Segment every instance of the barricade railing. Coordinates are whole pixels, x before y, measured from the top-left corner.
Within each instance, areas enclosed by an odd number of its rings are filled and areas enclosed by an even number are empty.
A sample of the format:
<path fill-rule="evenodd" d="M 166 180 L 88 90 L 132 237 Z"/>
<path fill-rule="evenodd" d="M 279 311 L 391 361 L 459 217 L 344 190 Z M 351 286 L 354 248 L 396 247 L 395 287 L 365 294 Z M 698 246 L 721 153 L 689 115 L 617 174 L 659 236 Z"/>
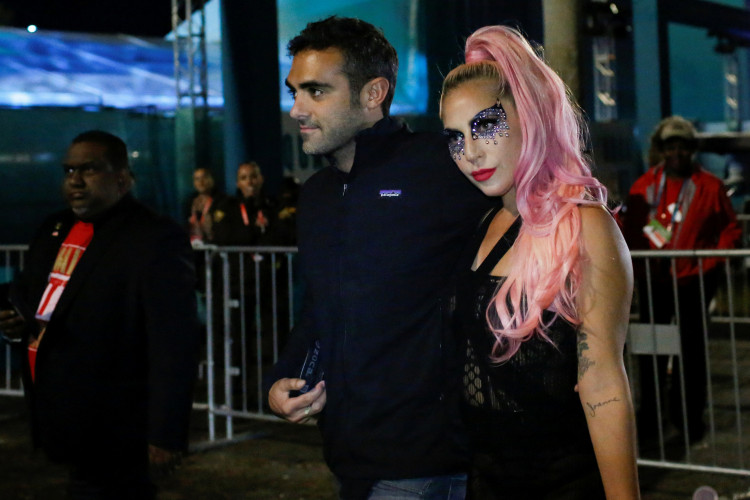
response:
<path fill-rule="evenodd" d="M 750 441 L 743 430 L 750 426 L 742 410 L 750 405 L 750 291 L 746 261 L 750 257 L 750 250 L 634 251 L 632 255 L 636 267 L 644 268 L 640 281 L 653 279 L 653 269 L 657 262 L 674 269 L 679 259 L 690 258 L 701 262 L 717 258 L 722 259 L 713 274 L 720 274 L 714 297 L 707 297 L 701 271 L 697 293 L 701 308 L 711 311 L 704 318 L 699 339 L 705 346 L 706 369 L 707 389 L 705 417 L 707 425 L 706 436 L 696 442 L 692 441 L 686 425 L 671 426 L 665 422 L 669 413 L 660 400 L 656 402 L 659 422 L 655 439 L 639 441 L 639 465 L 750 476 L 746 459 L 750 454 Z M 295 290 L 292 262 L 296 248 L 270 248 L 212 247 L 204 250 L 206 280 L 207 328 L 207 365 L 209 375 L 207 396 L 210 424 L 210 439 L 216 439 L 215 418 L 226 418 L 225 439 L 233 439 L 232 418 L 273 418 L 264 407 L 262 379 L 276 358 L 284 336 L 293 322 L 294 299 L 285 295 Z M 673 384 L 684 389 L 686 385 L 682 375 L 695 367 L 682 365 L 679 317 L 672 318 L 668 325 L 645 320 L 634 312 L 627 347 L 626 362 L 635 396 L 639 403 L 643 387 L 639 367 L 645 364 L 660 365 L 659 359 L 667 358 L 673 374 L 679 374 Z M 250 315 L 254 317 L 255 359 L 248 359 L 247 332 Z M 653 299 L 647 291 L 642 297 L 636 293 L 634 311 L 642 304 L 654 318 Z M 684 292 L 679 292 L 681 284 L 668 273 L 670 293 L 678 303 Z M 272 318 L 282 318 L 275 304 L 288 300 L 287 318 L 283 322 Z M 250 274 L 237 259 L 242 255 L 254 266 Z M 249 303 L 254 310 L 254 315 L 235 312 Z M 273 264 L 274 272 L 263 276 L 263 262 Z M 659 370 L 655 368 L 653 384 L 659 394 Z M 209 318 L 224 322 L 218 332 Z M 680 401 L 678 405 L 685 415 L 686 401 Z M 243 294 L 246 289 L 254 290 L 254 298 Z M 213 343 L 222 339 L 220 349 L 214 349 Z M 282 291 L 278 281 L 288 283 Z"/>
<path fill-rule="evenodd" d="M 739 247 L 742 248 L 750 248 L 750 214 L 738 214 L 737 218 L 742 230 L 742 234 Z M 744 267 L 750 270 L 750 258 L 746 258 L 744 261 Z"/>
<path fill-rule="evenodd" d="M 212 246 L 208 245 L 196 248 L 199 266 L 203 268 L 203 277 L 198 300 L 205 305 L 203 316 L 205 325 L 205 356 L 200 369 L 199 388 L 205 387 L 206 401 L 196 403 L 193 407 L 206 409 L 208 413 L 208 437 L 211 442 L 216 439 L 217 416 L 225 419 L 225 439 L 231 440 L 234 436 L 233 418 L 277 419 L 267 411 L 262 381 L 277 359 L 282 340 L 294 325 L 295 308 L 298 304 L 299 287 L 294 270 L 294 261 L 297 251 L 296 247 L 254 247 Z"/>
<path fill-rule="evenodd" d="M 295 275 L 293 271 L 293 257 L 297 251 L 296 247 L 221 247 L 206 245 L 195 249 L 196 265 L 201 283 L 198 293 L 205 332 L 204 353 L 199 369 L 198 393 L 206 396 L 196 398 L 194 408 L 208 410 L 209 438 L 215 440 L 215 416 L 226 416 L 226 434 L 230 439 L 233 434 L 232 417 L 273 418 L 264 411 L 262 384 L 264 374 L 277 359 L 280 341 L 294 324 L 295 293 Z M 23 389 L 20 371 L 21 353 L 14 351 L 19 348 L 0 340 L 0 396 L 23 396 Z M 23 266 L 28 245 L 0 245 L 0 283 L 10 283 Z"/>
<path fill-rule="evenodd" d="M 20 373 L 20 360 L 17 346 L 13 346 L 7 343 L 3 340 L 0 340 L 0 396 L 23 396 L 23 388 Z M 0 283 L 10 283 L 18 272 L 23 270 L 28 245 L 2 245 L 0 248 Z"/>
<path fill-rule="evenodd" d="M 657 431 L 655 438 L 647 441 L 639 437 L 639 465 L 656 467 L 722 473 L 749 476 L 750 434 L 743 430 L 750 428 L 750 413 L 741 411 L 750 406 L 750 271 L 746 264 L 750 259 L 750 250 L 687 250 L 683 251 L 631 251 L 642 293 L 635 294 L 630 332 L 626 349 L 626 364 L 637 404 L 642 405 L 643 381 L 640 376 L 642 365 L 652 364 L 657 411 Z M 225 440 L 235 438 L 234 419 L 276 419 L 267 409 L 263 391 L 263 380 L 275 361 L 288 333 L 293 326 L 300 292 L 295 265 L 297 249 L 293 247 L 228 247 L 205 246 L 194 249 L 201 282 L 199 294 L 205 330 L 205 342 L 194 408 L 207 411 L 209 441 L 217 440 L 217 427 L 223 422 Z M 660 391 L 665 387 L 658 379 L 660 359 L 669 358 L 672 374 L 679 373 L 674 387 L 686 387 L 682 376 L 693 367 L 682 365 L 680 317 L 663 324 L 650 319 L 656 317 L 654 294 L 657 290 L 649 284 L 655 277 L 654 266 L 669 267 L 669 292 L 677 303 L 683 299 L 680 281 L 673 277 L 679 259 L 696 259 L 701 263 L 713 258 L 723 259 L 716 268 L 718 283 L 713 298 L 706 295 L 705 272 L 699 273 L 698 288 L 700 307 L 711 311 L 702 320 L 700 340 L 705 347 L 706 395 L 706 435 L 699 442 L 692 442 L 686 425 L 666 423 L 669 410 Z M 0 275 L 8 282 L 23 265 L 26 245 L 0 246 Z M 20 378 L 12 365 L 10 350 L 6 347 L 0 372 L 0 395 L 17 396 L 22 394 Z M 679 405 L 685 414 L 686 402 L 681 400 Z M 645 317 L 637 312 L 649 311 Z"/>
<path fill-rule="evenodd" d="M 631 251 L 636 277 L 636 290 L 626 350 L 626 361 L 634 396 L 639 410 L 639 465 L 749 476 L 750 437 L 742 430 L 748 428 L 750 422 L 742 410 L 750 405 L 750 287 L 747 263 L 750 258 L 750 250 L 657 250 Z M 687 258 L 694 264 L 698 275 L 683 277 L 679 271 Z"/>

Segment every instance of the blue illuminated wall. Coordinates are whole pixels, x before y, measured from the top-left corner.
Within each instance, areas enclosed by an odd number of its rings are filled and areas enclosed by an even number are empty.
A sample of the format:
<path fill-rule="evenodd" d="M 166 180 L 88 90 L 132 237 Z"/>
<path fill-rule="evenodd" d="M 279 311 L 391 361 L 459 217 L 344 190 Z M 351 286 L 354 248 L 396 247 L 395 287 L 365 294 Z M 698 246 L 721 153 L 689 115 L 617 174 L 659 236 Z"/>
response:
<path fill-rule="evenodd" d="M 180 216 L 170 208 L 178 204 L 174 183 L 174 124 L 171 119 L 155 113 L 130 113 L 115 109 L 99 109 L 93 112 L 78 108 L 38 108 L 0 109 L 0 208 L 5 215 L 0 224 L 0 243 L 27 243 L 43 218 L 64 205 L 60 189 L 62 180 L 62 162 L 70 141 L 79 133 L 91 129 L 103 129 L 119 135 L 128 145 L 131 166 L 136 176 L 135 192 L 139 199 L 160 212 Z"/>
<path fill-rule="evenodd" d="M 74 107 L 84 106 L 126 108 L 152 107 L 160 109 L 174 109 L 176 102 L 176 92 L 172 43 L 161 39 L 145 39 L 122 35 L 100 35 L 44 31 L 32 33 L 17 29 L 3 28 L 0 32 L 0 106 L 24 107 L 33 106 L 51 106 Z M 207 46 L 209 65 L 209 104 L 216 106 L 222 105 L 218 44 Z"/>
<path fill-rule="evenodd" d="M 292 99 L 286 91 L 284 80 L 290 69 L 291 61 L 287 54 L 286 44 L 310 22 L 323 19 L 334 14 L 343 17 L 357 17 L 382 29 L 386 37 L 395 48 L 399 56 L 399 68 L 398 81 L 391 111 L 395 115 L 404 115 L 425 113 L 427 106 L 427 71 L 425 57 L 418 44 L 419 21 L 417 8 L 418 2 L 411 0 L 330 0 L 323 2 L 310 2 L 306 0 L 278 0 L 281 106 L 284 111 L 290 111 L 292 104 Z"/>
<path fill-rule="evenodd" d="M 718 40 L 714 37 L 708 37 L 706 29 L 672 23 L 669 26 L 670 62 L 670 83 L 673 113 L 703 123 L 724 122 L 724 91 L 723 56 L 714 50 Z M 743 116 L 747 117 L 748 48 L 738 48 L 742 76 L 740 82 L 745 91 L 745 100 L 740 103 L 743 107 Z"/>
<path fill-rule="evenodd" d="M 0 33 L 0 106 L 24 107 L 31 106 L 61 106 L 65 107 L 94 106 L 122 108 L 154 107 L 165 110 L 174 109 L 176 103 L 173 52 L 171 36 L 166 39 L 146 39 L 123 35 L 104 35 L 42 31 L 32 33 L 12 28 L 1 28 Z M 313 4 L 303 0 L 279 0 L 279 42 L 280 88 L 283 111 L 289 111 L 292 103 L 282 84 L 291 64 L 285 44 L 311 21 L 321 19 L 333 14 L 358 17 L 382 28 L 386 36 L 396 48 L 400 58 L 399 80 L 392 110 L 394 114 L 420 114 L 426 110 L 426 62 L 418 43 L 418 27 L 417 3 L 413 0 L 384 0 L 376 1 L 332 0 Z M 206 8 L 209 104 L 214 107 L 223 106 L 220 60 L 220 26 L 217 21 L 220 0 L 212 0 Z"/>

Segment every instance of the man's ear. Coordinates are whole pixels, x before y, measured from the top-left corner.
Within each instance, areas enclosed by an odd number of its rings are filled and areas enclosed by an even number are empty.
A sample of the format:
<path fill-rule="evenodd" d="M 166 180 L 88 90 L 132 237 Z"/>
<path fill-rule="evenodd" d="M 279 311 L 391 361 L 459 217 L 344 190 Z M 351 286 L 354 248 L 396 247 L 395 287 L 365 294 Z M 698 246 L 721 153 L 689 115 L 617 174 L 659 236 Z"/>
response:
<path fill-rule="evenodd" d="M 132 187 L 134 179 L 129 168 L 123 168 L 117 172 L 117 183 L 118 189 L 121 194 L 127 193 Z"/>
<path fill-rule="evenodd" d="M 383 77 L 378 77 L 371 80 L 364 85 L 360 94 L 360 101 L 364 107 L 370 110 L 376 110 L 381 109 L 382 103 L 386 99 L 390 86 L 388 80 Z"/>

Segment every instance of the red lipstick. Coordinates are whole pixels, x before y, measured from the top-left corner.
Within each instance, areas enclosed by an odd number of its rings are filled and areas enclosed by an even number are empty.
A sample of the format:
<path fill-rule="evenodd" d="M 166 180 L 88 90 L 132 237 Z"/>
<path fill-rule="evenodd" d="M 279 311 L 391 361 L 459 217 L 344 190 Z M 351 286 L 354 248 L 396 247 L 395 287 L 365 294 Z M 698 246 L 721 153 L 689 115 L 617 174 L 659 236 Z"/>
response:
<path fill-rule="evenodd" d="M 490 168 L 486 169 L 479 169 L 470 173 L 477 182 L 482 182 L 488 180 L 495 172 L 497 168 Z"/>

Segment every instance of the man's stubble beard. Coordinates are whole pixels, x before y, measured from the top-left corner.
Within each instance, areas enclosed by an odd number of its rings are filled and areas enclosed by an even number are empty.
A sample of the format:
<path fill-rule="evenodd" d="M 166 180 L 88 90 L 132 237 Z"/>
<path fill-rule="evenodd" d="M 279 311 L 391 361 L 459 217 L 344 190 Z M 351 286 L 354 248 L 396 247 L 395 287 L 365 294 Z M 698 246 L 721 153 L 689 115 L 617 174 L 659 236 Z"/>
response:
<path fill-rule="evenodd" d="M 324 129 L 318 128 L 319 140 L 320 142 L 316 144 L 311 144 L 311 141 L 303 139 L 302 148 L 306 155 L 316 156 L 331 157 L 335 156 L 336 152 L 346 147 L 354 141 L 357 134 L 371 125 L 367 123 L 363 113 L 355 111 L 354 101 L 352 101 L 347 113 L 343 116 L 339 115 L 335 121 L 328 121 L 328 125 Z M 320 123 L 313 123 L 315 126 L 320 127 Z"/>

